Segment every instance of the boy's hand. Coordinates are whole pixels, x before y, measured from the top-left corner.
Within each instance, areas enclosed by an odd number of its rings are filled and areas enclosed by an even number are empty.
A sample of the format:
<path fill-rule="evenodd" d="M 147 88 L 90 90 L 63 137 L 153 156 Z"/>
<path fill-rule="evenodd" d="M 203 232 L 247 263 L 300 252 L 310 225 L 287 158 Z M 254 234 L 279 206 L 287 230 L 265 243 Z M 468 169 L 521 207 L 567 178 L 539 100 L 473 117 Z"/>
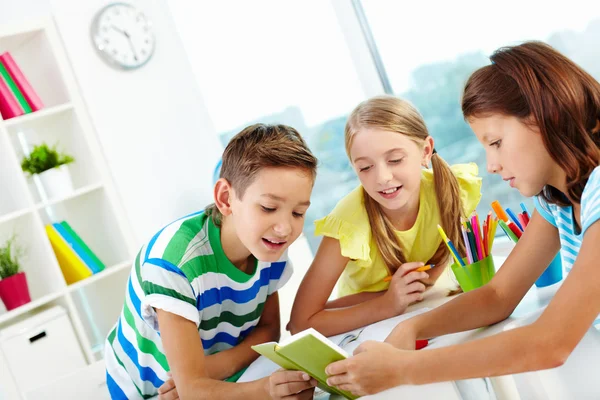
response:
<path fill-rule="evenodd" d="M 269 377 L 267 383 L 268 387 L 267 390 L 271 398 L 275 400 L 308 400 L 313 398 L 314 389 L 317 384 L 316 380 L 312 378 L 307 374 L 301 371 L 294 371 L 278 370 Z"/>
<path fill-rule="evenodd" d="M 170 378 L 162 385 L 158 389 L 159 396 L 158 397 L 159 400 L 178 400 L 179 398 L 175 383 L 171 376 L 172 376 L 170 372 L 167 372 Z"/>
<path fill-rule="evenodd" d="M 391 304 L 397 315 L 402 314 L 410 304 L 423 299 L 423 293 L 427 287 L 420 281 L 428 278 L 430 276 L 425 272 L 418 272 L 414 270 L 424 265 L 420 262 L 403 263 L 394 274 L 387 291 L 384 295 Z"/>

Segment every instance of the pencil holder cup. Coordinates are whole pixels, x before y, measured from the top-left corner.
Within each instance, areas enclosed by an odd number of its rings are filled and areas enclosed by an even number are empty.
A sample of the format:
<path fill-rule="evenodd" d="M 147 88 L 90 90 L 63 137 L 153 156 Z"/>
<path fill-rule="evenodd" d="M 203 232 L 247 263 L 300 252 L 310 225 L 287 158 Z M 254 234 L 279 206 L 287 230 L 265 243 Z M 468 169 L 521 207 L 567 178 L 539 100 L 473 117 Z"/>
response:
<path fill-rule="evenodd" d="M 467 258 L 463 259 L 466 265 L 462 266 L 455 263 L 450 266 L 463 292 L 467 292 L 478 288 L 489 282 L 495 274 L 495 268 L 492 256 L 488 256 L 479 261 L 469 264 Z"/>
<path fill-rule="evenodd" d="M 546 269 L 539 278 L 535 282 L 536 287 L 543 287 L 551 285 L 561 281 L 563 276 L 563 272 L 561 256 L 560 251 L 551 262 Z"/>

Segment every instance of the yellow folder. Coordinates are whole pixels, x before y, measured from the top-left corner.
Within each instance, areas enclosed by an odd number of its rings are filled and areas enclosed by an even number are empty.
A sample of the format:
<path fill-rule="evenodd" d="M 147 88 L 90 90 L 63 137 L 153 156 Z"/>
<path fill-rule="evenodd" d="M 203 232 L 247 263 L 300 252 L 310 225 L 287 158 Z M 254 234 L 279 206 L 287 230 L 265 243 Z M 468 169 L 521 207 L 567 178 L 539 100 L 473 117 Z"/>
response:
<path fill-rule="evenodd" d="M 64 240 L 52 225 L 46 225 L 45 229 L 64 276 L 67 284 L 71 284 L 88 277 L 92 275 L 92 271 L 82 261 L 68 244 Z"/>

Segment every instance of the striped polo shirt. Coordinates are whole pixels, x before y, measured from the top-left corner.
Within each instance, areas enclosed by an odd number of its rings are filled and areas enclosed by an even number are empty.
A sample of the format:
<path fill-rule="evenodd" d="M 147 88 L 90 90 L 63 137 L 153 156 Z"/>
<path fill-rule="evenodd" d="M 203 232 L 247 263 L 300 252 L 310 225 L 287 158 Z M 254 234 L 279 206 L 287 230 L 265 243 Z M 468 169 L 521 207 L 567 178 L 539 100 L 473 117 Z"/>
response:
<path fill-rule="evenodd" d="M 126 289 L 125 303 L 118 321 L 107 337 L 105 351 L 108 388 L 113 399 L 149 398 L 158 394 L 157 390 L 168 378 L 169 367 L 161 340 L 155 307 L 173 313 L 196 323 L 205 355 L 209 355 L 234 347 L 242 341 L 258 323 L 267 298 L 285 284 L 292 274 L 291 264 L 284 257 L 276 262 L 257 262 L 253 273 L 247 274 L 235 267 L 226 257 L 221 246 L 220 231 L 202 211 L 172 222 L 156 234 L 140 251 L 135 259 Z"/>
<path fill-rule="evenodd" d="M 548 204 L 540 197 L 534 198 L 536 210 L 549 222 L 558 229 L 560 237 L 561 249 L 561 257 L 563 268 L 563 272 L 566 276 L 571 270 L 579 253 L 582 241 L 586 231 L 593 223 L 600 219 L 600 166 L 595 168 L 590 176 L 582 194 L 581 201 L 581 231 L 578 230 L 573 216 L 573 208 L 569 206 L 564 207 L 553 204 Z M 600 328 L 600 318 L 593 323 L 598 328 Z"/>

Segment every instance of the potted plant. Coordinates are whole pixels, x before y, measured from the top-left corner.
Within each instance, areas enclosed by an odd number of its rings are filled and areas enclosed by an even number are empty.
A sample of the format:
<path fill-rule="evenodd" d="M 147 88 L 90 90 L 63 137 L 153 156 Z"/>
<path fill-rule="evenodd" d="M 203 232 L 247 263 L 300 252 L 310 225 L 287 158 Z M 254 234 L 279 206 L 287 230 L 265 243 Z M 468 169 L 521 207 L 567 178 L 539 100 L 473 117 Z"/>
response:
<path fill-rule="evenodd" d="M 68 168 L 68 164 L 74 162 L 74 158 L 68 154 L 59 153 L 56 149 L 56 145 L 50 148 L 47 144 L 43 143 L 39 145 L 36 145 L 29 155 L 24 157 L 21 163 L 22 170 L 32 176 L 38 176 L 48 199 L 52 198 L 65 196 L 73 191 L 73 187 L 70 174 Z"/>
<path fill-rule="evenodd" d="M 4 304 L 7 310 L 11 310 L 31 301 L 25 273 L 26 272 L 20 271 L 20 259 L 23 254 L 23 249 L 15 245 L 16 236 L 12 235 L 0 248 L 0 299 Z"/>

